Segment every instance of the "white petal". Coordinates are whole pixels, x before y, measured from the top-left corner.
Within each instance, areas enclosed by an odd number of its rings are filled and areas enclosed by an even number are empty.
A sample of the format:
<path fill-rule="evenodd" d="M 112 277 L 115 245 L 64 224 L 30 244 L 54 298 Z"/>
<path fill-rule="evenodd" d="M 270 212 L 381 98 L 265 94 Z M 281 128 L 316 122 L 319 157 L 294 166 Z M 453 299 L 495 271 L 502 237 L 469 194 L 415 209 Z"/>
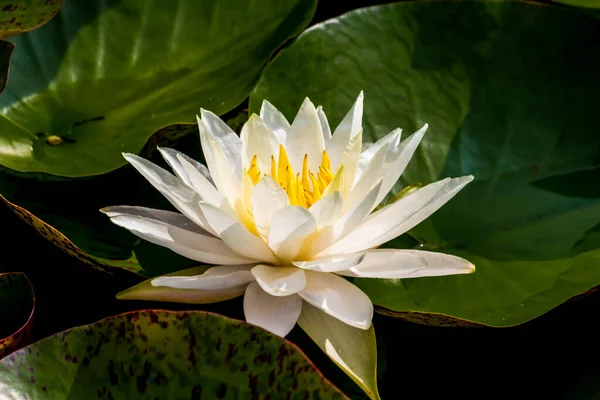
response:
<path fill-rule="evenodd" d="M 316 110 L 317 110 L 317 114 L 321 125 L 323 136 L 325 142 L 329 141 L 331 139 L 332 135 L 328 121 L 325 113 L 323 110 L 322 106 L 318 106 Z"/>
<path fill-rule="evenodd" d="M 403 279 L 408 278 L 440 276 L 459 274 L 467 274 L 475 271 L 474 265 L 462 258 L 455 256 L 442 253 L 413 250 L 381 249 L 379 250 L 372 250 L 368 252 L 363 262 L 356 266 L 352 267 L 347 271 L 337 272 L 341 275 L 366 278 Z"/>
<path fill-rule="evenodd" d="M 198 194 L 181 180 L 160 167 L 145 159 L 133 154 L 123 153 L 124 158 L 139 172 L 158 190 L 165 196 L 174 207 L 197 224 L 205 229 L 214 233 L 207 224 L 201 210 L 198 205 L 199 198 Z"/>
<path fill-rule="evenodd" d="M 373 314 L 373 306 L 368 296 L 351 283 L 344 279 L 333 274 L 309 271 L 305 271 L 307 282 L 306 288 L 298 293 L 305 301 L 347 324 L 362 329 L 368 329 L 371 325 Z"/>
<path fill-rule="evenodd" d="M 175 212 L 136 206 L 109 206 L 99 210 L 111 218 L 121 216 L 128 216 L 144 218 L 167 224 L 176 227 L 203 235 L 215 237 L 210 233 L 196 224 L 185 215 Z"/>
<path fill-rule="evenodd" d="M 151 281 L 153 287 L 164 286 L 173 288 L 184 289 L 209 290 L 221 290 L 246 285 L 255 280 L 250 271 L 254 265 L 245 265 L 233 266 L 227 265 L 213 267 L 209 269 L 203 274 L 194 276 L 165 276 L 159 277 Z"/>
<path fill-rule="evenodd" d="M 289 199 L 287 194 L 284 189 L 275 182 L 269 175 L 263 178 L 255 187 L 251 196 L 251 200 L 254 220 L 257 229 L 262 238 L 268 238 L 272 216 L 276 212 L 289 205 Z"/>
<path fill-rule="evenodd" d="M 232 216 L 237 218 L 241 221 L 245 221 L 246 219 L 248 220 L 244 223 L 247 227 L 252 224 L 252 205 L 251 200 L 253 192 L 255 187 L 253 181 L 249 175 L 244 173 L 241 180 L 240 197 L 236 205 L 236 214 Z"/>
<path fill-rule="evenodd" d="M 315 242 L 310 250 L 310 255 L 314 256 L 328 247 L 341 240 L 354 231 L 357 227 L 361 225 L 370 212 L 374 209 L 376 205 L 375 201 L 381 188 L 382 181 L 380 178 L 368 194 L 352 209 L 347 212 L 332 225 L 326 227 L 321 231 L 316 243 Z"/>
<path fill-rule="evenodd" d="M 199 134 L 201 146 L 206 163 L 214 183 L 218 190 L 220 187 L 218 180 L 214 175 L 216 168 L 212 149 L 214 145 L 210 143 L 212 142 L 216 143 L 216 139 L 204 122 L 199 116 L 196 116 L 198 126 L 199 130 Z"/>
<path fill-rule="evenodd" d="M 183 215 L 166 211 L 148 209 L 137 207 L 119 206 L 115 207 L 108 207 L 101 210 L 110 217 L 112 222 L 127 229 L 135 235 L 152 243 L 166 247 L 183 256 L 200 262 L 212 264 L 246 264 L 252 262 L 252 260 L 236 253 L 231 249 L 220 239 L 213 236 L 196 225 Z"/>
<path fill-rule="evenodd" d="M 156 278 L 147 280 L 116 295 L 117 299 L 126 300 L 160 301 L 193 304 L 203 304 L 219 302 L 237 297 L 243 295 L 246 289 L 247 284 L 225 289 L 213 290 L 194 290 L 173 288 L 165 286 L 153 286 L 151 282 Z M 201 275 L 212 267 L 196 267 L 179 271 L 166 275 L 181 277 Z"/>
<path fill-rule="evenodd" d="M 314 217 L 318 229 L 324 226 L 330 225 L 336 221 L 344 205 L 344 199 L 342 193 L 339 191 L 334 191 L 331 195 L 323 197 L 312 205 L 309 210 Z"/>
<path fill-rule="evenodd" d="M 188 185 L 192 187 L 200 196 L 202 200 L 219 207 L 223 206 L 224 198 L 205 176 L 191 163 L 180 154 L 176 156 L 181 167 L 184 171 L 189 181 Z"/>
<path fill-rule="evenodd" d="M 351 139 L 358 134 L 362 128 L 363 102 L 364 96 L 362 90 L 357 99 L 345 117 L 335 130 L 331 138 L 327 144 L 327 151 L 330 158 L 333 171 L 336 171 L 340 166 L 343 153 Z"/>
<path fill-rule="evenodd" d="M 321 252 L 318 256 L 325 256 L 335 254 L 341 254 L 366 250 L 380 245 L 402 234 L 411 229 L 441 207 L 455 195 L 467 184 L 473 180 L 472 176 L 463 177 L 438 181 L 421 188 L 392 204 L 382 208 L 368 217 L 363 224 L 346 237 L 331 247 Z"/>
<path fill-rule="evenodd" d="M 197 161 L 183 153 L 171 148 L 158 147 L 159 151 L 165 160 L 170 166 L 178 177 L 184 181 L 188 186 L 192 186 L 187 173 L 183 168 L 179 162 L 178 157 L 181 156 L 191 164 L 214 186 L 214 183 L 207 167 L 201 163 Z"/>
<path fill-rule="evenodd" d="M 402 130 L 400 129 L 396 129 L 382 138 L 378 140 L 374 143 L 369 145 L 363 141 L 363 148 L 358 165 L 357 172 L 357 177 L 361 177 L 360 176 L 377 152 L 379 152 L 382 148 L 395 147 L 400 143 L 400 139 Z"/>
<path fill-rule="evenodd" d="M 293 206 L 288 206 L 276 212 L 272 218 L 268 242 L 270 248 L 281 258 L 286 260 L 290 260 L 296 257 L 301 249 L 305 238 L 316 230 L 316 224 L 315 219 L 309 211 L 303 207 Z"/>
<path fill-rule="evenodd" d="M 252 269 L 251 271 L 257 282 L 263 290 L 273 296 L 288 296 L 294 294 L 303 289 L 306 285 L 306 279 L 304 271 L 295 267 L 275 266 L 271 266 L 259 264 Z"/>
<path fill-rule="evenodd" d="M 293 261 L 292 264 L 297 267 L 303 269 L 321 272 L 335 272 L 347 270 L 360 264 L 365 257 L 366 253 L 357 253 L 355 254 L 326 257 L 309 261 Z"/>
<path fill-rule="evenodd" d="M 262 290 L 259 285 L 253 282 L 247 286 L 244 298 L 244 312 L 246 321 L 282 337 L 286 336 L 294 327 L 302 309 L 302 299 L 296 295 L 281 297 L 273 297 Z"/>
<path fill-rule="evenodd" d="M 275 261 L 273 254 L 263 240 L 249 232 L 242 224 L 220 209 L 207 203 L 201 202 L 200 206 L 209 224 L 222 240 L 233 250 L 237 253 L 252 259 L 271 263 Z"/>
<path fill-rule="evenodd" d="M 292 167 L 295 172 L 301 172 L 304 156 L 308 155 L 308 168 L 312 171 L 317 171 L 321 163 L 323 151 L 325 147 L 320 121 L 313 103 L 307 97 L 302 104 L 292 124 L 286 139 L 285 147 L 289 157 Z"/>
<path fill-rule="evenodd" d="M 384 167 L 385 157 L 387 153 L 387 148 L 382 147 L 372 158 L 350 191 L 344 202 L 344 210 L 348 210 L 356 206 L 363 198 L 365 193 L 370 191 L 377 181 L 381 180 L 385 174 Z"/>
<path fill-rule="evenodd" d="M 383 199 L 396 183 L 408 164 L 425 133 L 429 125 L 425 124 L 422 128 L 403 141 L 386 155 L 386 159 L 384 167 L 384 171 L 385 173 L 382 188 L 377 203 L 381 202 Z"/>
<path fill-rule="evenodd" d="M 268 128 L 258 115 L 252 114 L 249 119 L 244 125 L 241 132 L 242 148 L 242 164 L 244 168 L 248 169 L 253 157 L 257 155 L 257 162 L 259 169 L 263 174 L 269 172 L 271 168 L 271 156 L 277 161 L 279 153 L 279 141 L 275 134 Z"/>
<path fill-rule="evenodd" d="M 290 125 L 285 116 L 270 103 L 265 99 L 262 104 L 260 112 L 260 116 L 263 121 L 270 130 L 275 133 L 281 143 L 284 144 L 286 136 L 290 129 Z"/>
<path fill-rule="evenodd" d="M 345 271 L 336 272 L 340 275 L 355 277 L 396 279 L 405 277 L 427 268 L 427 263 L 425 259 L 416 255 L 404 252 L 403 250 L 391 249 L 382 249 L 378 250 L 372 250 L 368 251 L 362 263 L 352 267 Z"/>
<path fill-rule="evenodd" d="M 231 209 L 235 209 L 235 205 L 240 196 L 241 178 L 237 176 L 234 171 L 235 165 L 231 164 L 224 152 L 215 140 L 210 137 L 206 130 L 201 129 L 200 131 L 203 149 L 206 159 L 210 159 L 209 167 L 216 186 L 219 191 L 227 200 Z"/>
<path fill-rule="evenodd" d="M 228 162 L 233 168 L 235 175 L 239 178 L 241 177 L 242 169 L 241 159 L 242 149 L 242 144 L 240 139 L 236 133 L 223 121 L 213 113 L 207 110 L 201 109 L 201 118 L 204 125 L 212 137 L 219 145 L 225 155 Z"/>
<path fill-rule="evenodd" d="M 414 254 L 424 259 L 427 263 L 427 267 L 404 277 L 405 278 L 427 277 L 453 275 L 458 274 L 467 274 L 475 272 L 475 266 L 467 260 L 453 255 L 441 253 L 415 250 L 401 250 L 401 251 Z"/>
<path fill-rule="evenodd" d="M 362 140 L 362 129 L 351 139 L 343 153 L 341 159 L 341 163 L 344 167 L 343 185 L 344 191 L 344 195 L 347 196 L 351 189 L 355 181 L 357 168 L 361 152 Z"/>

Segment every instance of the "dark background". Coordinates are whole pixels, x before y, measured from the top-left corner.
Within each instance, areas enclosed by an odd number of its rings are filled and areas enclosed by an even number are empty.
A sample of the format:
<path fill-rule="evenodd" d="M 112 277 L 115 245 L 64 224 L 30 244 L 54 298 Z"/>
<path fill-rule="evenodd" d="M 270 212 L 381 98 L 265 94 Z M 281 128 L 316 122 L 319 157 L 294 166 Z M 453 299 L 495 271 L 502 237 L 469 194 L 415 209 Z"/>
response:
<path fill-rule="evenodd" d="M 600 291 L 565 304 L 534 320 L 514 328 L 442 328 L 423 326 L 384 316 L 375 316 L 375 325 L 378 339 L 380 370 L 380 391 L 383 399 L 447 397 L 475 398 L 600 399 L 600 367 L 596 361 L 600 355 L 600 328 L 596 322 L 600 305 Z M 0 208 L 0 224 L 3 240 L 0 261 L 0 272 L 24 271 L 34 286 L 37 304 L 32 339 L 38 340 L 57 332 L 79 325 L 91 323 L 108 316 L 135 309 L 156 308 L 179 310 L 191 308 L 182 304 L 116 301 L 114 294 L 138 282 L 131 275 L 116 271 L 116 276 L 93 270 L 54 247 L 21 221 L 2 204 Z M 361 392 L 297 327 L 288 338 L 300 346 L 329 378 L 351 397 L 360 398 Z M 371 1 L 338 1 L 321 1 L 314 21 L 318 22 L 359 7 L 378 3 Z M 240 299 L 202 308 L 242 319 Z"/>

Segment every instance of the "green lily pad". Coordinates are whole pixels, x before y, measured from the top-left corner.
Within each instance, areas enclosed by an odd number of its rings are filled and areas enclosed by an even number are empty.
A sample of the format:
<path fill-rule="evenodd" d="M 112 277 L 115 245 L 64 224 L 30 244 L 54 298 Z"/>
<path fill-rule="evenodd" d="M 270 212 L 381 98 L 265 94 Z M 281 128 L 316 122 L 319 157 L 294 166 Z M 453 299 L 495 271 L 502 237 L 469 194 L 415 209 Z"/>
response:
<path fill-rule="evenodd" d="M 572 6 L 590 8 L 600 8 L 600 0 L 554 0 L 555 2 L 564 4 Z"/>
<path fill-rule="evenodd" d="M 0 39 L 8 38 L 40 27 L 53 18 L 64 4 L 64 0 L 0 0 L 0 12 L 2 16 L 0 19 Z"/>
<path fill-rule="evenodd" d="M 304 96 L 323 106 L 333 126 L 339 122 L 360 90 L 365 91 L 364 136 L 371 142 L 399 126 L 409 133 L 429 122 L 430 128 L 396 190 L 404 184 L 428 183 L 440 178 L 473 174 L 476 180 L 428 220 L 410 231 L 420 247 L 464 256 L 475 264 L 478 270 L 472 275 L 400 280 L 357 279 L 355 283 L 389 314 L 414 316 L 419 313 L 442 314 L 491 326 L 508 326 L 525 322 L 600 283 L 600 200 L 595 189 L 584 189 L 598 184 L 600 138 L 594 128 L 597 124 L 600 57 L 594 38 L 600 37 L 600 21 L 575 10 L 520 2 L 433 2 L 400 3 L 357 10 L 316 26 L 305 32 L 269 66 L 251 97 L 250 110 L 256 111 L 265 97 L 291 118 Z"/>
<path fill-rule="evenodd" d="M 33 289 L 30 282 L 24 273 L 2 273 L 0 276 L 0 358 L 29 343 L 35 305 L 35 299 Z"/>
<path fill-rule="evenodd" d="M 125 165 L 121 152 L 138 153 L 153 133 L 173 123 L 194 123 L 200 106 L 220 114 L 234 108 L 246 98 L 272 54 L 285 41 L 301 30 L 311 20 L 317 1 L 284 0 L 263 0 L 257 3 L 240 0 L 213 1 L 209 0 L 146 1 L 132 0 L 68 1 L 55 19 L 40 29 L 17 37 L 7 89 L 0 99 L 0 164 L 19 172 L 39 172 L 68 177 L 98 175 Z"/>
<path fill-rule="evenodd" d="M 344 395 L 320 374 L 316 368 L 295 345 L 254 326 L 214 314 L 203 312 L 172 312 L 156 310 L 147 310 L 118 315 L 87 326 L 79 327 L 59 333 L 12 354 L 0 362 L 0 397 L 38 399 L 47 398 L 168 399 L 202 399 L 278 398 L 281 393 L 290 393 L 294 399 L 345 399 Z"/>

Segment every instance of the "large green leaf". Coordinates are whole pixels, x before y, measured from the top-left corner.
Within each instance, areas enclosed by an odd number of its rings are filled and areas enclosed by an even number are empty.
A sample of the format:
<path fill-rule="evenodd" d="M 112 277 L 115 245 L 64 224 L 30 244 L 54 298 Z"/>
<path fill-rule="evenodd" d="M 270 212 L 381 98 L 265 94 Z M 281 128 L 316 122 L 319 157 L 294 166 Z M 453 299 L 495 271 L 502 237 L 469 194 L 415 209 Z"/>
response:
<path fill-rule="evenodd" d="M 0 39 L 10 37 L 39 27 L 43 25 L 53 18 L 63 5 L 65 0 L 0 0 L 0 11 L 1 15 L 0 22 Z"/>
<path fill-rule="evenodd" d="M 341 399 L 345 398 L 314 366 L 295 345 L 254 326 L 206 312 L 173 312 L 148 310 L 123 314 L 57 334 L 12 354 L 0 362 L 0 396 L 4 399 L 72 399 L 104 398 L 125 399 L 219 399 L 278 398 L 283 393 L 289 393 L 292 399 Z"/>
<path fill-rule="evenodd" d="M 600 283 L 600 238 L 599 234 L 600 208 L 596 187 L 600 160 L 600 138 L 595 129 L 600 105 L 599 89 L 600 53 L 593 38 L 600 37 L 600 21 L 572 10 L 519 2 L 448 2 L 401 3 L 357 10 L 307 30 L 269 66 L 251 97 L 251 110 L 256 111 L 265 97 L 291 117 L 305 95 L 324 107 L 332 123 L 338 123 L 360 90 L 365 89 L 365 138 L 372 141 L 398 126 L 410 133 L 428 121 L 430 128 L 405 174 L 402 183 L 427 183 L 443 177 L 473 174 L 476 180 L 433 216 L 410 232 L 423 246 L 466 257 L 478 267 L 473 275 L 391 281 L 368 279 L 355 281 L 379 305 L 396 312 L 439 313 L 494 326 L 514 325 L 529 320 Z M 577 179 L 564 178 L 564 174 L 575 174 Z"/>
<path fill-rule="evenodd" d="M 42 28 L 17 37 L 7 89 L 0 99 L 0 164 L 20 172 L 41 172 L 70 177 L 97 175 L 125 165 L 121 151 L 138 153 L 152 133 L 172 123 L 193 123 L 200 106 L 220 114 L 232 109 L 248 95 L 265 65 L 277 47 L 305 26 L 314 12 L 316 0 L 263 0 L 259 2 L 236 0 L 213 1 L 209 0 L 88 0 L 67 2 L 56 18 Z"/>
<path fill-rule="evenodd" d="M 33 289 L 30 282 L 24 273 L 0 273 L 0 359 L 12 351 L 27 344 L 29 340 L 32 326 L 35 303 L 35 299 Z"/>

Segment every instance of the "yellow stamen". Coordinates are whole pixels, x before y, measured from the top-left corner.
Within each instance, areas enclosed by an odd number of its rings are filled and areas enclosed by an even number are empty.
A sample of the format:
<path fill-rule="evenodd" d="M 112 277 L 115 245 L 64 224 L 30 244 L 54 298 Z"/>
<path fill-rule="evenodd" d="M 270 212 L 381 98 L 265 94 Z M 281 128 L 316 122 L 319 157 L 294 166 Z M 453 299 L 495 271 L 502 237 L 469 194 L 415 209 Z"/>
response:
<path fill-rule="evenodd" d="M 334 191 L 339 189 L 340 184 L 339 179 L 340 172 L 343 168 L 338 169 L 335 175 L 332 173 L 330 160 L 326 151 L 323 151 L 321 163 L 316 174 L 309 170 L 309 162 L 307 153 L 304 155 L 301 173 L 295 174 L 284 146 L 280 144 L 278 161 L 275 156 L 271 156 L 270 170 L 270 176 L 286 191 L 291 205 L 293 205 L 309 208 L 316 202 L 323 197 L 324 193 L 328 195 Z M 252 182 L 254 186 L 261 180 L 263 176 L 269 176 L 269 174 L 261 172 L 258 166 L 256 155 L 252 159 L 248 168 L 244 170 L 244 178 L 246 183 Z M 248 201 L 244 201 L 242 204 L 236 205 L 243 213 L 245 217 L 252 217 L 252 211 L 249 206 Z M 250 198 L 250 194 L 246 188 L 243 196 Z M 335 188 L 329 186 L 333 183 Z"/>
<path fill-rule="evenodd" d="M 306 153 L 303 160 L 302 173 L 302 178 L 301 180 L 303 188 L 306 192 L 310 191 L 310 186 L 308 164 L 308 156 Z M 299 177 L 298 180 L 300 180 Z"/>
<path fill-rule="evenodd" d="M 247 171 L 248 174 L 255 186 L 260 180 L 260 172 L 257 165 L 257 156 L 255 155 L 252 159 L 250 165 L 250 166 Z"/>
<path fill-rule="evenodd" d="M 298 194 L 296 189 L 297 187 L 295 180 L 293 176 L 290 176 L 288 180 L 287 191 L 289 200 L 291 205 L 298 205 Z"/>
<path fill-rule="evenodd" d="M 298 202 L 297 200 L 298 205 L 307 208 L 307 202 L 305 188 L 304 190 L 303 184 L 300 179 L 300 175 L 299 173 L 296 177 L 297 192 Z"/>
<path fill-rule="evenodd" d="M 322 167 L 320 167 L 318 175 L 319 189 L 322 191 L 320 192 L 324 191 L 328 184 L 329 183 L 327 179 L 328 175 L 324 172 Z"/>
<path fill-rule="evenodd" d="M 329 170 L 331 170 L 330 158 L 325 150 L 323 150 L 322 158 L 322 162 L 321 163 L 323 167 Z"/>
<path fill-rule="evenodd" d="M 288 180 L 290 175 L 293 176 L 293 170 L 286 152 L 285 148 L 280 144 L 279 153 L 278 172 L 277 176 L 279 184 L 286 189 L 288 189 L 282 185 L 287 185 Z"/>
<path fill-rule="evenodd" d="M 317 200 L 318 199 L 320 198 L 322 194 L 322 190 L 320 188 L 320 184 L 318 180 L 312 172 L 310 172 L 310 178 L 312 183 L 314 196 Z"/>

